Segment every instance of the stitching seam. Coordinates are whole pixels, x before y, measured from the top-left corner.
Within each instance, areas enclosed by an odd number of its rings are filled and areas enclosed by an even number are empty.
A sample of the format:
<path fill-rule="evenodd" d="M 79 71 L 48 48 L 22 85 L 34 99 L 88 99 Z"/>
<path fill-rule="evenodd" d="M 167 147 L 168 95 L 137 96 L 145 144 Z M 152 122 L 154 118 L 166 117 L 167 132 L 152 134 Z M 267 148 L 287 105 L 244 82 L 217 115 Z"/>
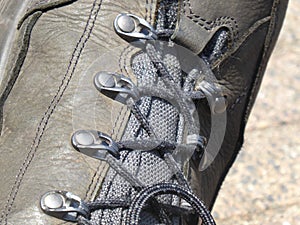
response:
<path fill-rule="evenodd" d="M 185 15 L 189 18 L 194 22 L 205 29 L 206 30 L 211 30 L 217 27 L 226 26 L 230 31 L 232 37 L 231 38 L 229 45 L 232 46 L 238 39 L 239 33 L 239 29 L 237 21 L 232 17 L 224 16 L 218 18 L 213 21 L 209 21 L 195 14 L 190 3 L 190 0 L 184 0 L 183 3 L 183 13 L 186 14 L 186 9 L 185 9 L 188 5 L 189 11 L 189 15 Z"/>
<path fill-rule="evenodd" d="M 112 138 L 117 139 L 119 132 L 116 132 L 117 129 L 119 131 L 120 128 L 116 129 L 117 126 L 119 122 L 122 115 L 123 115 L 123 118 L 125 113 L 123 113 L 124 109 L 126 109 L 126 107 L 127 106 L 123 105 L 119 113 L 118 114 L 118 115 L 113 126 L 113 128 L 111 134 Z M 120 124 L 119 126 L 121 126 Z"/>
<path fill-rule="evenodd" d="M 128 45 L 128 46 L 124 48 L 120 55 L 118 62 L 120 70 L 122 74 L 126 74 L 129 78 L 129 73 L 127 69 L 128 64 L 127 60 L 126 60 L 129 54 L 134 50 L 136 50 L 130 45 Z M 120 112 L 117 117 L 112 131 L 112 135 L 115 135 L 117 138 L 120 134 L 120 129 L 123 125 L 125 122 L 126 112 L 122 113 L 125 108 L 126 110 L 126 106 L 123 106 L 120 111 Z M 152 20 L 152 7 L 151 8 L 150 6 L 150 11 L 148 10 L 149 2 L 148 0 L 145 0 L 145 9 L 146 13 L 145 17 L 146 21 L 149 16 L 150 23 Z M 117 175 L 117 174 L 114 170 L 113 174 L 114 173 L 113 177 L 109 182 L 107 185 L 108 186 L 107 191 L 107 193 L 105 193 L 105 197 L 108 194 L 112 187 L 114 181 Z M 102 210 L 99 219 L 100 217 L 100 223 L 101 225 L 102 221 L 104 210 Z M 121 121 L 119 126 L 116 130 L 115 128 L 116 126 L 119 121 Z M 120 218 L 122 221 L 122 216 L 123 212 L 121 210 L 121 218 Z M 153 0 L 151 0 L 151 6 L 152 6 L 153 2 Z M 100 182 L 98 178 L 97 183 Z M 127 156 L 125 156 L 124 159 L 125 160 Z M 94 179 L 96 175 L 95 173 L 94 177 Z M 107 172 L 110 172 L 110 168 L 109 171 Z M 130 152 L 126 153 L 129 154 L 129 153 Z M 150 15 L 147 14 L 149 13 Z"/>
<path fill-rule="evenodd" d="M 111 136 L 115 135 L 116 139 L 117 138 L 120 132 L 120 129 L 123 124 L 125 118 L 126 112 L 123 113 L 124 109 L 127 107 L 123 105 L 114 123 L 113 130 L 112 128 Z M 125 65 L 127 56 L 132 50 L 131 45 L 127 45 L 122 51 L 119 58 L 118 63 L 120 70 L 122 74 L 126 73 L 129 76 Z M 101 162 L 93 176 L 92 180 L 86 192 L 86 198 L 88 197 L 88 193 L 90 192 L 94 182 L 96 179 L 96 187 L 99 182 L 102 175 L 102 172 L 98 171 L 100 170 Z M 122 116 L 122 123 L 121 121 L 120 126 L 117 130 L 117 133 L 116 131 L 116 127 L 119 122 L 121 118 Z"/>
<path fill-rule="evenodd" d="M 145 20 L 149 19 L 148 18 L 148 8 L 149 2 L 150 1 L 146 0 L 145 8 L 145 12 L 146 16 L 145 14 Z"/>
<path fill-rule="evenodd" d="M 1 217 L 1 221 L 4 217 L 5 225 L 7 222 L 7 217 L 10 212 L 20 187 L 21 183 L 26 172 L 30 164 L 31 163 L 38 148 L 48 123 L 51 116 L 54 112 L 64 93 L 74 73 L 81 54 L 87 42 L 90 37 L 92 31 L 98 14 L 101 8 L 102 0 L 96 5 L 97 1 L 98 0 L 94 0 L 92 8 L 88 19 L 82 35 L 77 43 L 75 48 L 73 52 L 66 72 L 58 89 L 56 94 L 52 100 L 49 106 L 41 120 L 37 129 L 36 135 L 31 146 L 29 151 L 19 171 L 14 184 L 9 195 L 6 205 L 3 211 Z"/>
<path fill-rule="evenodd" d="M 113 128 L 111 134 L 112 138 L 114 135 L 116 139 L 117 138 L 120 132 L 120 129 L 125 119 L 126 112 L 123 112 L 126 107 L 127 106 L 122 106 L 122 107 L 114 123 Z M 128 72 L 126 66 L 126 60 L 127 56 L 133 49 L 131 45 L 127 45 L 122 51 L 119 58 L 118 63 L 120 70 L 120 71 L 122 74 L 126 73 L 129 77 Z M 102 175 L 102 172 L 98 171 L 100 170 L 101 162 L 93 176 L 92 180 L 87 190 L 86 195 L 86 199 L 88 195 L 88 194 L 91 190 L 93 184 L 96 179 L 96 187 L 99 182 Z M 146 11 L 146 15 L 145 18 L 147 18 L 148 13 L 147 4 L 145 7 Z M 116 127 L 119 122 L 122 117 L 122 120 L 118 129 L 117 130 Z M 148 2 L 148 0 L 146 0 L 146 5 Z M 108 171 L 104 172 L 107 173 L 107 172 Z"/>

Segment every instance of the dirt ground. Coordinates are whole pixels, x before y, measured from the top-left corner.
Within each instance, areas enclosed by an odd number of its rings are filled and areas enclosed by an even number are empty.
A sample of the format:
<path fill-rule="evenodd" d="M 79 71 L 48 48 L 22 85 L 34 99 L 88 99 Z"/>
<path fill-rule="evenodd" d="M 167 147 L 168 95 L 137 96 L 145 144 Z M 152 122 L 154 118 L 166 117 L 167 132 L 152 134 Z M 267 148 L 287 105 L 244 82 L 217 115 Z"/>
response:
<path fill-rule="evenodd" d="M 300 225 L 300 106 L 300 31 L 299 27 L 300 21 L 300 0 L 290 0 L 289 6 L 284 26 L 274 52 L 269 63 L 261 89 L 247 127 L 244 146 L 223 185 L 213 211 L 217 224 L 224 225 L 231 225 L 235 224 L 242 225 Z"/>

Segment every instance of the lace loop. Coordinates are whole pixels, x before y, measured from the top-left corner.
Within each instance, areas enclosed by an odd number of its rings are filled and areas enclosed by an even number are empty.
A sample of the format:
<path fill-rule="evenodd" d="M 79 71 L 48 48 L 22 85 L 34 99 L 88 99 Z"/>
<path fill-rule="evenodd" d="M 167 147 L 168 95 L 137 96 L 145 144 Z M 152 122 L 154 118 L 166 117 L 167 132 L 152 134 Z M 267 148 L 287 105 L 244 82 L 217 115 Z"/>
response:
<path fill-rule="evenodd" d="M 138 225 L 141 211 L 144 206 L 149 199 L 160 195 L 171 194 L 179 196 L 189 203 L 195 211 L 200 217 L 205 225 L 216 225 L 212 217 L 202 202 L 194 195 L 188 190 L 178 185 L 174 184 L 157 184 L 146 188 L 139 192 L 131 204 L 130 208 L 129 208 L 126 221 L 126 225 Z"/>

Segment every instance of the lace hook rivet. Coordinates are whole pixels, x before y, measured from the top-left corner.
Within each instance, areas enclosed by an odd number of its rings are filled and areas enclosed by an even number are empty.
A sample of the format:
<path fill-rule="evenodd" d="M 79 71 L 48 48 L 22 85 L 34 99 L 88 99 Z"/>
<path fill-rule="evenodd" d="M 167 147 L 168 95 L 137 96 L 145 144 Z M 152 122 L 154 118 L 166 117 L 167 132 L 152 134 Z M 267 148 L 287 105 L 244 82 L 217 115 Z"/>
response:
<path fill-rule="evenodd" d="M 79 215 L 83 216 L 88 219 L 90 212 L 88 208 L 82 200 L 77 196 L 69 192 L 63 191 L 49 191 L 42 196 L 40 200 L 40 206 L 43 211 L 47 214 L 62 220 L 76 222 Z"/>
<path fill-rule="evenodd" d="M 117 34 L 121 36 L 123 38 L 128 40 L 129 41 L 142 40 L 140 39 L 151 40 L 155 40 L 157 39 L 157 35 L 155 29 L 144 19 L 135 15 L 127 13 L 122 13 L 117 16 L 114 21 L 114 28 Z"/>
<path fill-rule="evenodd" d="M 110 154 L 118 159 L 120 155 L 119 149 L 117 145 L 112 139 L 111 137 L 101 132 L 92 130 L 77 130 L 72 136 L 71 141 L 74 148 L 78 151 L 90 157 L 105 161 L 108 154 Z"/>
<path fill-rule="evenodd" d="M 132 82 L 130 78 L 118 74 L 105 72 L 99 72 L 95 75 L 94 80 L 94 84 L 97 90 L 108 97 L 119 102 L 123 104 L 126 104 L 128 99 L 131 98 L 135 101 L 137 101 L 140 97 L 140 95 L 138 89 L 134 83 Z"/>

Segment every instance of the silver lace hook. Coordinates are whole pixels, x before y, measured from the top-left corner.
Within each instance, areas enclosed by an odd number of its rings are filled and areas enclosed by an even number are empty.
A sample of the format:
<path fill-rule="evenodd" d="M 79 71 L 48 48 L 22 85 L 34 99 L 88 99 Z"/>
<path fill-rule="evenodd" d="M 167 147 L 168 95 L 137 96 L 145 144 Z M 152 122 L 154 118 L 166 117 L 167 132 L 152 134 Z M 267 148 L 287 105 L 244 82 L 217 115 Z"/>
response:
<path fill-rule="evenodd" d="M 109 154 L 119 159 L 120 155 L 119 149 L 117 143 L 114 142 L 111 137 L 101 132 L 92 130 L 77 130 L 72 136 L 71 140 L 72 144 L 76 150 L 90 157 L 105 161 L 106 159 Z"/>
<path fill-rule="evenodd" d="M 120 154 L 118 146 L 109 136 L 105 134 L 98 131 L 88 130 L 80 130 L 75 132 L 72 136 L 71 140 L 72 144 L 76 150 L 86 155 L 99 160 L 105 161 L 118 173 L 123 177 L 132 185 L 139 188 L 144 186 L 143 183 L 129 172 L 118 160 L 120 158 Z"/>
<path fill-rule="evenodd" d="M 89 209 L 81 199 L 77 196 L 69 192 L 63 191 L 49 191 L 42 196 L 40 200 L 40 206 L 43 211 L 47 214 L 62 220 L 76 222 L 78 218 L 79 214 L 80 215 L 84 217 L 87 218 L 91 215 Z"/>
<path fill-rule="evenodd" d="M 108 97 L 119 102 L 123 104 L 126 104 L 129 98 L 131 98 L 135 101 L 137 101 L 140 97 L 138 89 L 135 84 L 131 81 L 131 79 L 125 76 L 118 74 L 106 72 L 99 72 L 95 75 L 94 80 L 94 84 L 97 90 Z"/>
<path fill-rule="evenodd" d="M 155 40 L 157 39 L 157 35 L 155 29 L 144 19 L 135 15 L 127 13 L 122 13 L 117 16 L 114 21 L 114 28 L 117 34 L 121 36 L 121 37 L 130 41 L 145 39 L 148 40 Z"/>
<path fill-rule="evenodd" d="M 132 82 L 130 78 L 126 77 L 126 76 L 113 73 L 103 72 L 98 72 L 94 78 L 94 83 L 97 90 L 101 93 L 112 99 L 128 106 L 139 121 L 149 136 L 155 136 L 154 132 L 147 119 L 141 112 L 136 103 L 141 97 L 140 92 L 137 86 Z"/>

